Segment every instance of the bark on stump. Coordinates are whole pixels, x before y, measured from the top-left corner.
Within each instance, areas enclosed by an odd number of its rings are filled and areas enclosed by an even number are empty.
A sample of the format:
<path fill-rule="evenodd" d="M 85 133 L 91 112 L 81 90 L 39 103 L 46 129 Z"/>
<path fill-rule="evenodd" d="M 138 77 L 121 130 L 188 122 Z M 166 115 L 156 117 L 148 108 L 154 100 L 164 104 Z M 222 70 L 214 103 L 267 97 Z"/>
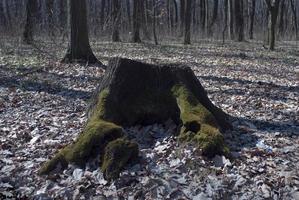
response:
<path fill-rule="evenodd" d="M 105 75 L 96 92 L 88 112 L 89 116 L 88 122 L 83 132 L 75 142 L 61 150 L 49 161 L 44 164 L 40 171 L 40 174 L 46 174 L 54 170 L 59 166 L 65 168 L 69 162 L 82 166 L 91 158 L 100 155 L 100 165 L 106 179 L 110 180 L 118 177 L 120 171 L 129 163 L 135 161 L 138 157 L 138 145 L 125 137 L 122 127 L 132 126 L 138 124 L 146 125 L 156 123 L 162 123 L 171 118 L 180 128 L 178 137 L 181 142 L 191 142 L 198 146 L 202 151 L 203 155 L 211 157 L 217 154 L 223 154 L 228 152 L 221 132 L 231 127 L 227 120 L 227 115 L 223 111 L 212 104 L 208 97 L 206 92 L 190 68 L 185 66 L 177 65 L 158 66 L 134 61 L 127 59 L 115 58 L 110 61 Z"/>

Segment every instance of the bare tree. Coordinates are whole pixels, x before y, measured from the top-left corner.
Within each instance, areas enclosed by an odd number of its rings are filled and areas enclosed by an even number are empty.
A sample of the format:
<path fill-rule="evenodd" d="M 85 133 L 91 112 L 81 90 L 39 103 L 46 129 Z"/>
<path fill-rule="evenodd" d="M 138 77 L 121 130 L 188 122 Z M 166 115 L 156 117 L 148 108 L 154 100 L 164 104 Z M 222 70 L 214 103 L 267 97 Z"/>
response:
<path fill-rule="evenodd" d="M 112 35 L 112 41 L 115 42 L 119 42 L 121 41 L 119 31 L 120 20 L 121 14 L 121 5 L 120 0 L 112 0 L 113 7 L 112 10 L 112 30 L 113 28 Z"/>
<path fill-rule="evenodd" d="M 136 43 L 140 43 L 141 41 L 140 34 L 141 20 L 140 22 L 141 14 L 141 1 L 144 1 L 142 0 L 133 0 L 133 35 L 132 42 Z"/>
<path fill-rule="evenodd" d="M 7 26 L 7 22 L 5 18 L 4 11 L 4 9 L 2 3 L 0 3 L 0 27 L 2 28 Z"/>
<path fill-rule="evenodd" d="M 237 37 L 237 41 L 242 42 L 240 41 L 244 41 L 244 24 L 243 7 L 243 0 L 237 0 L 233 1 L 235 2 L 235 25 L 236 23 L 235 29 L 235 33 Z"/>
<path fill-rule="evenodd" d="M 55 36 L 55 32 L 54 27 L 55 29 L 54 22 L 54 0 L 46 0 L 47 17 L 48 32 L 50 36 L 54 37 Z"/>
<path fill-rule="evenodd" d="M 280 7 L 280 15 L 279 19 L 278 30 L 280 35 L 283 36 L 285 31 L 285 1 L 282 1 Z"/>
<path fill-rule="evenodd" d="M 200 0 L 200 5 L 199 3 L 200 9 L 200 26 L 201 30 L 204 30 L 205 28 L 205 24 L 206 20 L 205 16 L 206 18 L 206 7 L 205 5 L 206 1 L 204 0 Z"/>
<path fill-rule="evenodd" d="M 210 36 L 212 36 L 213 32 L 212 33 L 212 29 L 216 21 L 218 16 L 218 12 L 219 2 L 218 0 L 214 0 L 213 3 L 213 11 L 211 20 L 209 25 L 209 29 L 208 31 Z"/>
<path fill-rule="evenodd" d="M 70 0 L 70 23 L 71 29 L 70 44 L 67 52 L 62 62 L 72 62 L 87 63 L 92 64 L 97 63 L 101 64 L 97 59 L 93 53 L 90 46 L 89 41 L 87 21 L 87 17 L 86 0 Z"/>
<path fill-rule="evenodd" d="M 191 44 L 191 16 L 192 18 L 191 14 L 192 14 L 191 12 L 192 0 L 186 0 L 185 15 L 185 19 L 184 26 L 185 24 L 184 31 L 184 43 L 185 45 L 190 44 Z"/>
<path fill-rule="evenodd" d="M 233 15 L 234 17 L 233 1 L 234 0 L 228 0 L 228 31 L 229 37 L 232 41 L 234 38 L 234 19 Z"/>
<path fill-rule="evenodd" d="M 224 45 L 225 39 L 225 34 L 227 30 L 228 24 L 228 10 L 229 12 L 228 5 L 228 0 L 224 0 L 224 26 L 222 32 L 222 42 Z"/>
<path fill-rule="evenodd" d="M 277 20 L 279 7 L 280 0 L 272 0 L 274 1 L 269 0 L 265 0 L 266 3 L 268 8 L 269 13 L 268 24 L 268 30 L 269 48 L 270 50 L 274 50 L 275 46 L 275 33 Z"/>
<path fill-rule="evenodd" d="M 253 31 L 254 26 L 256 7 L 256 0 L 251 0 L 251 4 L 249 16 L 250 20 L 249 29 L 249 39 L 253 39 L 253 37 L 254 29 Z"/>
<path fill-rule="evenodd" d="M 158 40 L 156 30 L 157 11 L 157 7 L 156 0 L 152 0 L 153 4 L 152 9 L 153 7 L 153 24 L 152 28 L 153 26 L 153 31 L 154 41 L 157 46 L 158 44 Z"/>
<path fill-rule="evenodd" d="M 105 12 L 106 4 L 106 0 L 101 0 L 101 6 L 100 21 L 102 32 L 104 30 L 105 20 Z"/>
<path fill-rule="evenodd" d="M 33 33 L 34 25 L 36 21 L 37 3 L 37 1 L 35 0 L 28 0 L 26 6 L 26 22 L 23 34 L 23 41 L 28 44 L 31 44 L 33 41 Z"/>
<path fill-rule="evenodd" d="M 181 31 L 180 36 L 182 36 L 184 32 L 184 27 L 185 25 L 184 26 L 185 20 L 185 15 L 186 17 L 185 12 L 186 5 L 185 4 L 185 0 L 180 0 L 180 29 Z"/>
<path fill-rule="evenodd" d="M 291 8 L 293 16 L 293 21 L 295 32 L 296 40 L 299 40 L 298 31 L 298 27 L 297 14 L 296 7 L 293 0 L 290 0 Z"/>

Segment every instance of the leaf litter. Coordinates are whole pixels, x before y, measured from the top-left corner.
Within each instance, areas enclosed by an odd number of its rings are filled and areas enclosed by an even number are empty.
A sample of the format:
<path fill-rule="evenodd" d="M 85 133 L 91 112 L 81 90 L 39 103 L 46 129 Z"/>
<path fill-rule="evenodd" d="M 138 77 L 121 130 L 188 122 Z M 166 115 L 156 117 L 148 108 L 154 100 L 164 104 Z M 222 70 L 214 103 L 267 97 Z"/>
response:
<path fill-rule="evenodd" d="M 107 64 L 107 58 L 121 56 L 153 63 L 182 63 L 191 66 L 208 93 L 212 101 L 232 116 L 234 130 L 225 133 L 226 140 L 231 149 L 231 159 L 220 155 L 210 160 L 202 157 L 199 150 L 190 145 L 179 144 L 173 135 L 177 127 L 170 121 L 145 127 L 138 126 L 125 128 L 126 133 L 140 145 L 140 161 L 136 164 L 128 167 L 121 173 L 120 178 L 112 182 L 107 182 L 95 163 L 88 163 L 84 169 L 71 165 L 61 173 L 45 177 L 38 176 L 37 171 L 43 162 L 50 158 L 59 149 L 73 141 L 80 133 L 86 121 L 85 111 L 89 99 L 104 73 L 101 68 L 76 65 L 65 65 L 47 58 L 43 58 L 25 48 L 9 55 L 2 52 L 0 62 L 0 198 L 63 199 L 198 199 L 296 199 L 299 195 L 299 166 L 298 81 L 294 72 L 299 63 L 297 55 L 292 52 L 297 50 L 290 44 L 284 45 L 276 52 L 266 52 L 259 43 L 239 44 L 232 43 L 224 45 L 204 43 L 186 47 L 178 44 L 155 46 L 148 44 L 129 44 L 93 43 L 96 55 Z M 63 50 L 57 47 L 48 51 L 62 55 Z"/>

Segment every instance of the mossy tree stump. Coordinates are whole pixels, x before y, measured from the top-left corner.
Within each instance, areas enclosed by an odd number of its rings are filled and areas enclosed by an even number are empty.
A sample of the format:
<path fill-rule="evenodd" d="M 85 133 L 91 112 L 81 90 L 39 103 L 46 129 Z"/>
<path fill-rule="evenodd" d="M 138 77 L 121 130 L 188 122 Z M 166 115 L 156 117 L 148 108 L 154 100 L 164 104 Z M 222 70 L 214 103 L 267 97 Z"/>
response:
<path fill-rule="evenodd" d="M 132 126 L 138 124 L 147 125 L 145 124 L 162 123 L 171 118 L 180 127 L 179 140 L 186 142 L 192 142 L 202 149 L 203 155 L 211 157 L 217 154 L 223 154 L 227 151 L 221 131 L 227 129 L 231 126 L 227 121 L 227 115 L 221 110 L 212 104 L 208 97 L 206 92 L 190 68 L 178 65 L 157 66 L 138 62 L 127 59 L 115 58 L 110 61 L 105 75 L 96 92 L 88 112 L 89 116 L 88 122 L 84 130 L 75 142 L 61 150 L 49 161 L 44 164 L 40 171 L 41 174 L 46 174 L 55 169 L 58 165 L 64 168 L 68 163 L 72 163 L 82 166 L 91 158 L 100 155 L 100 165 L 106 179 L 110 180 L 118 177 L 119 173 L 127 163 L 135 161 L 138 157 L 138 144 L 128 140 L 124 135 L 122 127 Z"/>

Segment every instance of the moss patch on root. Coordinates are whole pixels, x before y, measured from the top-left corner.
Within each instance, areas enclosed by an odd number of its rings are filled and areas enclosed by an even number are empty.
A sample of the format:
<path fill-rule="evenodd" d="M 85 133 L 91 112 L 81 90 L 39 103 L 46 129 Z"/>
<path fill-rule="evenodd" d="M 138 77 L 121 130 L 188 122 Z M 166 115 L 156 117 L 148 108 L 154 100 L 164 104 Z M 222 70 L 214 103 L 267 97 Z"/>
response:
<path fill-rule="evenodd" d="M 120 139 L 118 139 L 111 142 L 106 146 L 105 151 L 104 157 L 101 168 L 104 174 L 104 176 L 107 180 L 111 180 L 117 178 L 118 178 L 119 174 L 124 167 L 129 163 L 131 163 L 138 159 L 138 147 L 137 143 L 129 141 L 123 138 Z"/>
<path fill-rule="evenodd" d="M 58 153 L 50 160 L 43 164 L 43 165 L 39 171 L 40 176 L 41 175 L 44 175 L 54 171 L 57 169 L 58 170 L 64 169 L 66 168 L 68 164 L 64 157 L 61 153 Z"/>
<path fill-rule="evenodd" d="M 105 148 L 108 143 L 119 138 L 123 137 L 122 128 L 114 124 L 109 122 L 92 120 L 88 124 L 83 132 L 73 144 L 67 146 L 59 152 L 58 152 L 56 156 L 49 161 L 44 164 L 40 170 L 40 174 L 46 174 L 54 170 L 56 165 L 62 162 L 64 167 L 69 163 L 73 163 L 77 165 L 82 166 L 87 162 L 89 158 L 95 157 L 98 155 L 103 153 Z"/>
<path fill-rule="evenodd" d="M 194 136 L 194 140 L 199 146 L 202 150 L 203 155 L 207 156 L 208 157 L 212 157 L 217 154 L 223 154 L 227 155 L 229 153 L 229 149 L 228 148 L 225 144 L 223 136 L 219 131 L 218 129 L 209 125 L 205 124 L 203 124 L 200 131 Z"/>
<path fill-rule="evenodd" d="M 185 142 L 193 142 L 197 144 L 202 150 L 203 155 L 211 157 L 217 154 L 223 154 L 229 151 L 225 144 L 223 136 L 220 132 L 219 128 L 213 114 L 202 105 L 185 86 L 181 85 L 177 85 L 172 88 L 173 93 L 177 100 L 177 103 L 180 109 L 180 117 L 182 121 L 182 125 L 179 137 L 179 140 Z"/>

